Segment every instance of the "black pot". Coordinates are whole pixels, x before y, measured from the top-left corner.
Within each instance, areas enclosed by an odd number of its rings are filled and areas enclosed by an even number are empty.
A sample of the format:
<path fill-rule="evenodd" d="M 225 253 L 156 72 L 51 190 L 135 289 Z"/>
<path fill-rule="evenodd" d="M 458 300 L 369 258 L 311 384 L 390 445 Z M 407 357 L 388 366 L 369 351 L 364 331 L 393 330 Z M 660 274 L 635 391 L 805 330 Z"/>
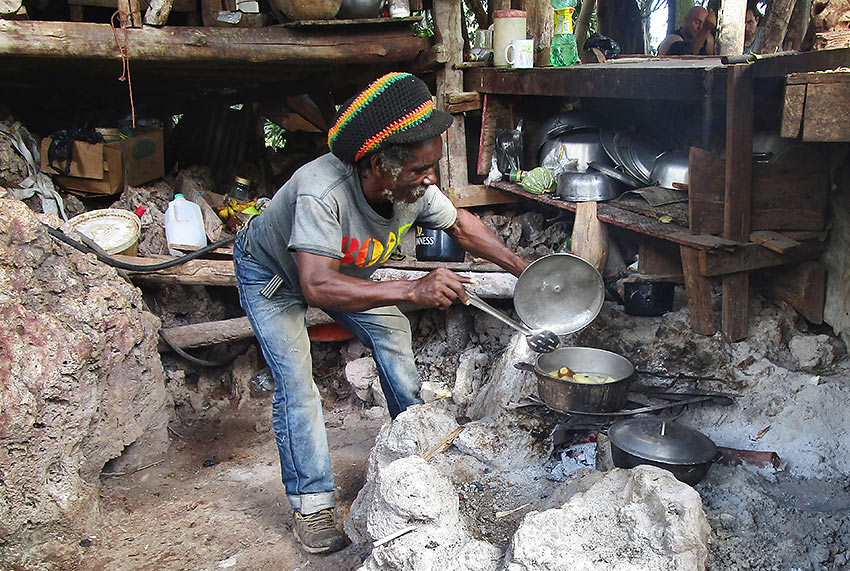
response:
<path fill-rule="evenodd" d="M 660 316 L 672 309 L 674 293 L 674 284 L 670 282 L 625 282 L 624 287 L 624 294 L 623 303 L 626 314 L 636 316 Z"/>
<path fill-rule="evenodd" d="M 631 468 L 641 465 L 652 465 L 666 470 L 672 473 L 676 479 L 689 485 L 694 486 L 705 478 L 711 465 L 713 464 L 714 460 L 689 465 L 685 464 L 674 464 L 645 459 L 624 451 L 611 442 L 611 447 L 612 459 L 615 466 L 622 468 Z"/>
<path fill-rule="evenodd" d="M 608 431 L 613 463 L 617 467 L 629 469 L 641 465 L 652 465 L 669 471 L 680 481 L 693 486 L 704 479 L 710 467 L 719 456 L 719 451 L 715 445 L 708 437 L 697 431 L 656 417 L 632 417 L 614 423 Z"/>
<path fill-rule="evenodd" d="M 424 228 L 416 226 L 416 231 L 415 252 L 417 260 L 426 261 L 463 262 L 465 257 L 465 251 L 463 247 L 442 230 L 437 230 Z"/>

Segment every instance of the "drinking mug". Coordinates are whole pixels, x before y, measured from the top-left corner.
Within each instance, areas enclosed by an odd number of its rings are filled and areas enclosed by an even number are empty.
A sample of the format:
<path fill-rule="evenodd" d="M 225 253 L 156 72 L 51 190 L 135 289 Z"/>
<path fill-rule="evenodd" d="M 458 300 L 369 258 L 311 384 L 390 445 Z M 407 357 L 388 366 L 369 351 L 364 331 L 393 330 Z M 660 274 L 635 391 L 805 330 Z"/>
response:
<path fill-rule="evenodd" d="M 534 39 L 522 39 L 520 40 L 514 40 L 506 46 L 504 55 L 507 64 L 514 68 L 532 68 L 534 57 Z"/>

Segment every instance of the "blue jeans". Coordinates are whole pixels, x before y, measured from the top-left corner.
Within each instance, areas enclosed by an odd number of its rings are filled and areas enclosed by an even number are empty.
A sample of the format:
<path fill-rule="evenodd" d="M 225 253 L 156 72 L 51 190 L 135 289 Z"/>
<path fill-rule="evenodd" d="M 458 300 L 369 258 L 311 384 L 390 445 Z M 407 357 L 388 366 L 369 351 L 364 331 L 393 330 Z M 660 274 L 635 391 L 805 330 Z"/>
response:
<path fill-rule="evenodd" d="M 242 249 L 240 238 L 234 244 L 233 256 L 240 302 L 248 317 L 275 382 L 273 402 L 273 422 L 280 459 L 282 479 L 292 507 L 306 514 L 335 505 L 334 484 L 320 395 L 312 375 L 312 361 L 305 317 L 307 305 L 304 299 L 285 282 L 270 299 L 259 293 L 275 274 Z M 347 313 L 325 310 L 331 317 L 354 333 L 363 344 L 372 350 L 382 388 L 387 400 L 390 415 L 394 418 L 409 406 L 423 402 L 419 397 L 420 381 L 414 361 L 409 320 L 393 305 L 357 313 Z"/>

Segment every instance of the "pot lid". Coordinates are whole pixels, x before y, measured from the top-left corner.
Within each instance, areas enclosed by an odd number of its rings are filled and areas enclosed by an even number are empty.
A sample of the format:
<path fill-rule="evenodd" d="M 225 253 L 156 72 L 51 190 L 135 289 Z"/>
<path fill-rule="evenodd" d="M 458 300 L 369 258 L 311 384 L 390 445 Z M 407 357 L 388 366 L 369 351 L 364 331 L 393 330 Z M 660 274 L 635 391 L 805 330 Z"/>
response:
<path fill-rule="evenodd" d="M 642 183 L 627 173 L 619 171 L 616 167 L 611 167 L 602 163 L 590 162 L 588 166 L 626 185 L 632 189 L 636 189 L 642 186 Z"/>
<path fill-rule="evenodd" d="M 693 429 L 657 418 L 635 417 L 616 422 L 609 429 L 608 435 L 611 443 L 625 452 L 646 460 L 681 465 L 695 465 L 713 460 L 718 452 L 716 445 L 705 435 Z"/>
<path fill-rule="evenodd" d="M 593 321 L 599 313 L 604 301 L 604 284 L 601 276 L 594 266 L 578 256 L 567 253 L 555 253 L 537 259 L 525 269 L 517 281 L 514 291 L 514 308 L 524 324 L 533 329 L 547 329 L 561 335 L 578 331 Z"/>

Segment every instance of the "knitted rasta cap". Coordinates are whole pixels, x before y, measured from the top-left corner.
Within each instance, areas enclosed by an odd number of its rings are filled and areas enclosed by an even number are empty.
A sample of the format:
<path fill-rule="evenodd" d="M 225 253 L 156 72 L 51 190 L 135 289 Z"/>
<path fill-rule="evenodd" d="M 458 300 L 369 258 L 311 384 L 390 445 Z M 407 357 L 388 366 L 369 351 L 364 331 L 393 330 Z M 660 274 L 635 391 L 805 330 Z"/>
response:
<path fill-rule="evenodd" d="M 387 143 L 401 144 L 422 142 L 440 134 L 448 129 L 454 119 L 448 113 L 435 109 L 429 89 L 423 81 L 408 73 L 393 72 L 380 77 L 359 94 L 342 106 L 335 122 L 329 131 L 328 144 L 332 153 L 344 161 L 352 163 L 376 151 Z"/>

